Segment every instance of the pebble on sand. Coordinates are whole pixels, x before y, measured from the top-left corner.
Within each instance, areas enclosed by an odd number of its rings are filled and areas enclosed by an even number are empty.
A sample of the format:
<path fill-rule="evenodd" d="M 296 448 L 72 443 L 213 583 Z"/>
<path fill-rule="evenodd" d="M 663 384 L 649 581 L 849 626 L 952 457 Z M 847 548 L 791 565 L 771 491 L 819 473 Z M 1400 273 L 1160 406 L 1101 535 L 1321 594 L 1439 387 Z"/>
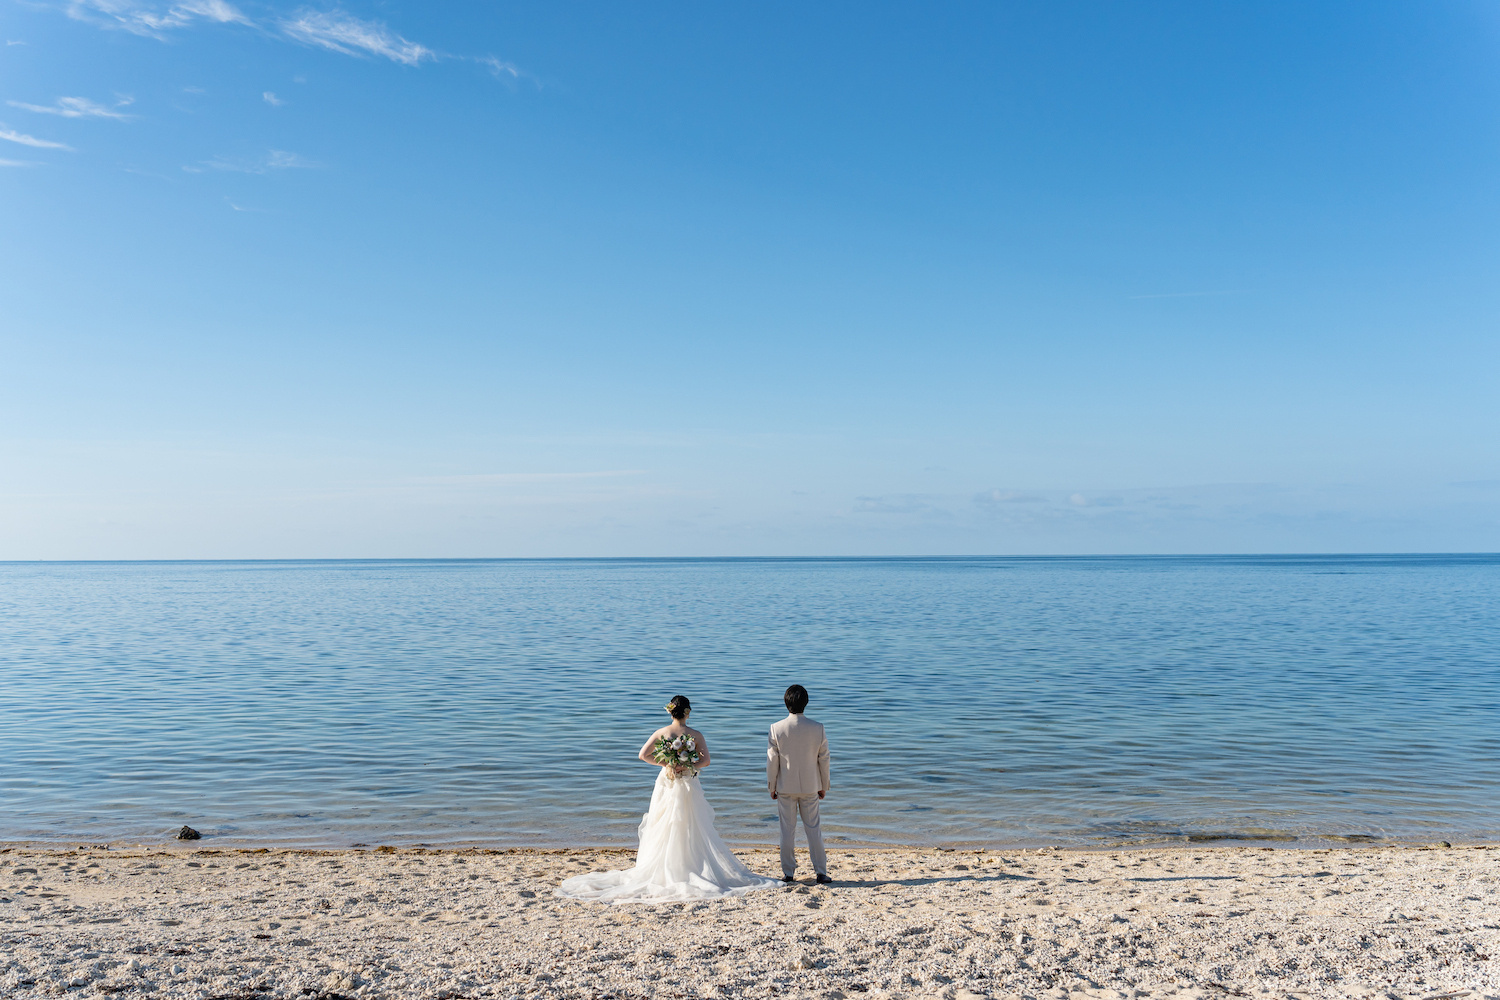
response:
<path fill-rule="evenodd" d="M 0 998 L 53 1000 L 72 991 L 156 1000 L 489 998 L 654 1000 L 675 995 L 740 1000 L 1437 1000 L 1500 1000 L 1500 847 L 1488 843 L 1444 850 L 1396 845 L 1262 851 L 1248 846 L 1039 851 L 834 848 L 832 885 L 810 882 L 726 900 L 611 906 L 557 898 L 554 889 L 568 876 L 629 865 L 634 854 L 623 850 L 394 849 L 390 852 L 274 849 L 205 849 L 201 843 L 81 852 L 0 845 Z M 742 848 L 737 854 L 755 872 L 780 871 L 775 849 Z"/>
<path fill-rule="evenodd" d="M 200 840 L 202 836 L 200 832 L 185 824 L 176 835 L 176 839 L 181 840 Z"/>

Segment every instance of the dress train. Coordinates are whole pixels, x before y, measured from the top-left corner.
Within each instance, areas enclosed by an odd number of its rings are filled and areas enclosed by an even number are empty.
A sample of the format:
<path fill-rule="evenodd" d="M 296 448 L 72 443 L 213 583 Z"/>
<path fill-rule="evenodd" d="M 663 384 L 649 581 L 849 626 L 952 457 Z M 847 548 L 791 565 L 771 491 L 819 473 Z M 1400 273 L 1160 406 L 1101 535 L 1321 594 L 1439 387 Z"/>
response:
<path fill-rule="evenodd" d="M 780 882 L 754 874 L 735 857 L 715 831 L 713 807 L 706 801 L 696 776 L 684 775 L 672 778 L 664 767 L 656 780 L 649 811 L 645 814 L 639 828 L 639 848 L 635 867 L 621 871 L 593 872 L 569 878 L 560 884 L 557 894 L 569 898 L 617 903 L 677 901 L 722 898 L 779 886 Z"/>

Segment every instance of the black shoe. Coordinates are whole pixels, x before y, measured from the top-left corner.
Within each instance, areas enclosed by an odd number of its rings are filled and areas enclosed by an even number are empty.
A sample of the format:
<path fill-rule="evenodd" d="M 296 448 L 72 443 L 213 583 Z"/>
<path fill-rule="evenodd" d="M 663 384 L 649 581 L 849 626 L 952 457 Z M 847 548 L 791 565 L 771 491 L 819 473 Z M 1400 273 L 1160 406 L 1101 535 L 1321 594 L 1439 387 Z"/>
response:
<path fill-rule="evenodd" d="M 818 873 L 816 876 L 816 882 L 820 884 L 829 884 L 834 881 L 825 873 Z"/>
<path fill-rule="evenodd" d="M 784 875 L 781 880 L 786 883 L 792 883 L 796 882 L 795 876 L 791 875 Z"/>

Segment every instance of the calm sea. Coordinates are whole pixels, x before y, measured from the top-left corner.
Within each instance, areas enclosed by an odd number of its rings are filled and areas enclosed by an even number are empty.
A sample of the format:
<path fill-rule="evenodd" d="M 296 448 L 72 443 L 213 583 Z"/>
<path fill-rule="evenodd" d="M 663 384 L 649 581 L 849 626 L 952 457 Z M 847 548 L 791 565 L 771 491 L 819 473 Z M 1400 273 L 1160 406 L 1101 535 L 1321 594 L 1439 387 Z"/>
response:
<path fill-rule="evenodd" d="M 773 810 L 764 790 L 764 740 L 787 683 L 805 683 L 832 745 L 834 788 L 824 807 L 825 832 L 854 843 L 1108 845 L 1202 838 L 1500 839 L 1500 556 L 245 562 L 0 564 L 0 840 L 157 843 L 187 823 L 218 844 L 632 845 L 655 771 L 634 758 L 671 694 L 689 695 L 716 759 L 703 781 L 725 835 L 737 843 L 774 841 Z"/>

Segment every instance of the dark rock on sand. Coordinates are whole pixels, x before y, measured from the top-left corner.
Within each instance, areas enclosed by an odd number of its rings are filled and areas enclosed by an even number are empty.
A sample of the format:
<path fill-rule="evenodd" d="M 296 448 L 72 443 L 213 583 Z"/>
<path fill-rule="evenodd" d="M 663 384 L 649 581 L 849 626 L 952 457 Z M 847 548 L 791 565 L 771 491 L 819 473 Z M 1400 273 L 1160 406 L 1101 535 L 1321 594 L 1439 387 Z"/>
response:
<path fill-rule="evenodd" d="M 176 839 L 183 840 L 199 840 L 202 836 L 200 832 L 188 826 L 184 825 L 176 835 Z"/>

